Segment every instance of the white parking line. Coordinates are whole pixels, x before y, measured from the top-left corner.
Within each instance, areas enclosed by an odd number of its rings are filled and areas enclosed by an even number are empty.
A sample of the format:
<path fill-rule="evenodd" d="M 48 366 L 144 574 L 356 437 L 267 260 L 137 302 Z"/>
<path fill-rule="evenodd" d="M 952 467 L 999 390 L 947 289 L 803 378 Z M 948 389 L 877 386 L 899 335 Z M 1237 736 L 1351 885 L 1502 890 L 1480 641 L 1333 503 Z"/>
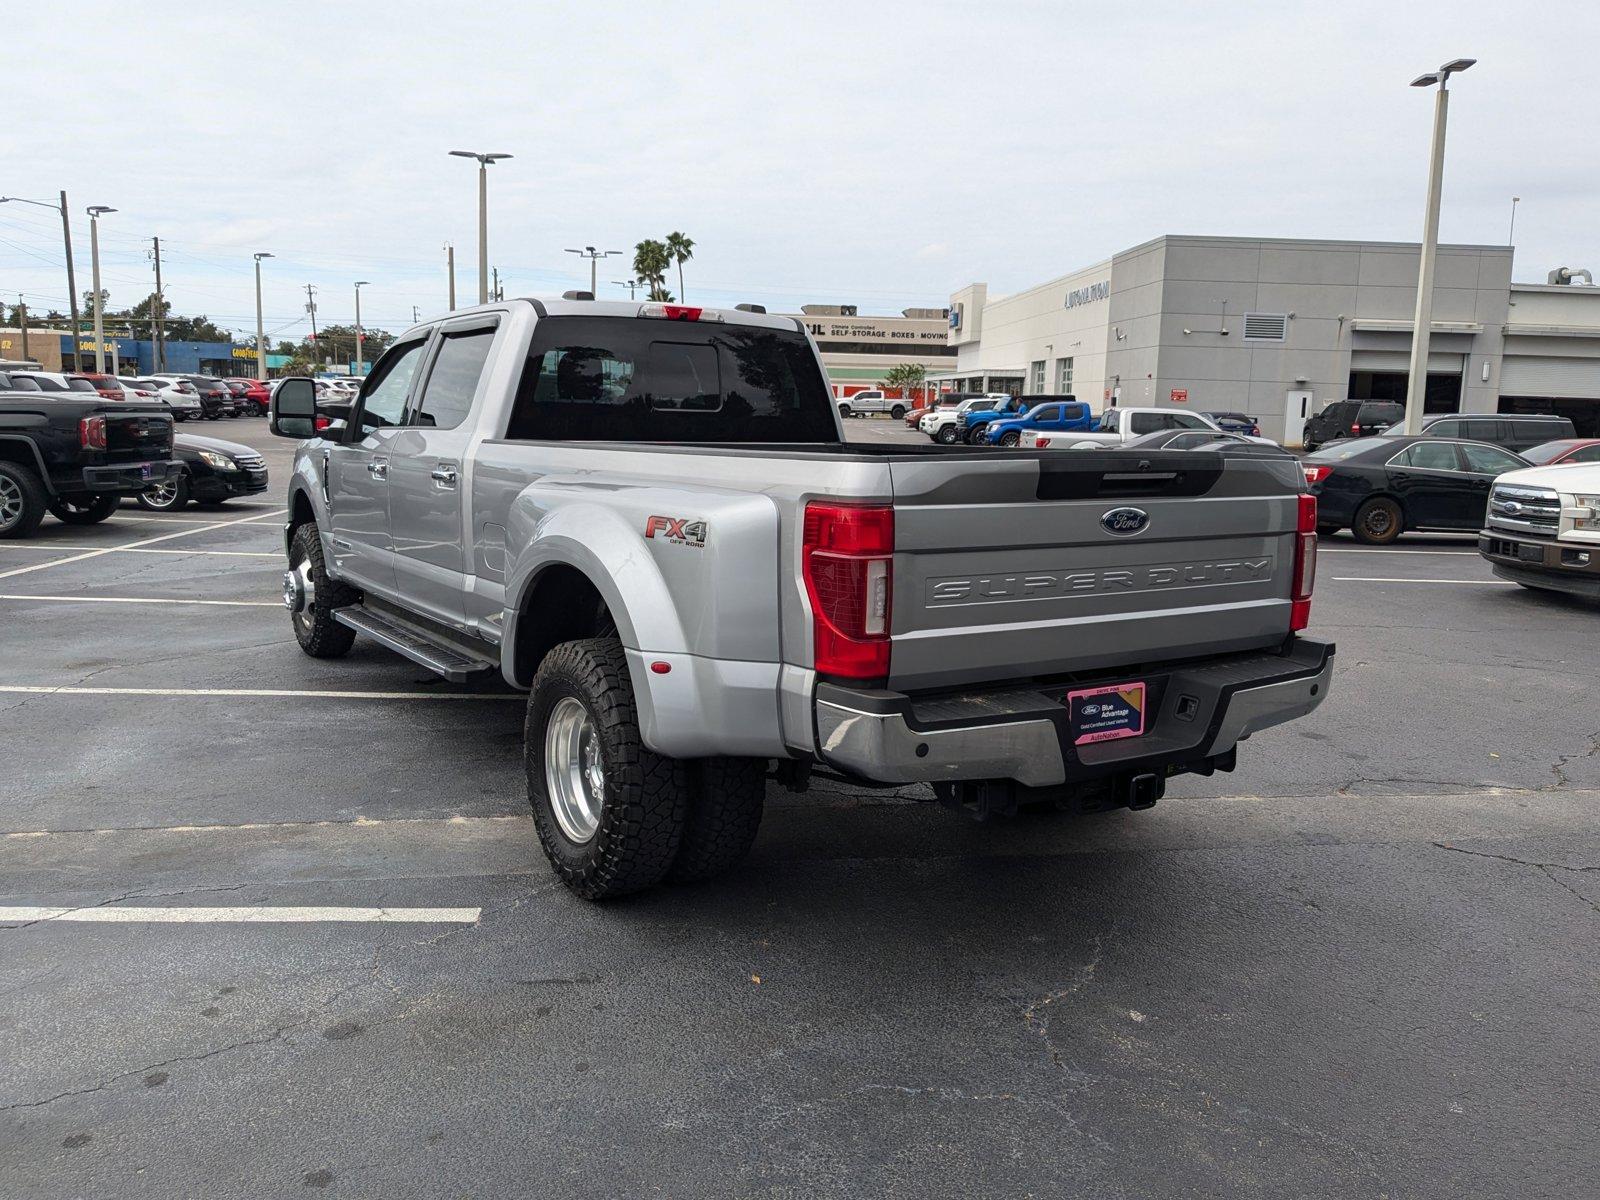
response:
<path fill-rule="evenodd" d="M 303 906 L 180 907 L 58 907 L 0 906 L 0 924 L 50 922 L 169 923 L 298 923 L 337 922 L 477 923 L 482 908 L 402 908 Z"/>
<path fill-rule="evenodd" d="M 521 693 L 386 692 L 364 691 L 269 689 L 98 687 L 30 685 L 0 685 L 0 694 L 77 695 L 105 696 L 112 695 L 194 697 L 218 696 L 248 698 L 309 698 L 379 700 L 519 701 L 526 699 Z"/>
<path fill-rule="evenodd" d="M 1332 577 L 1332 581 L 1347 582 L 1368 582 L 1414 584 L 1440 584 L 1464 586 L 1499 586 L 1503 587 L 1518 586 L 1515 582 L 1492 580 L 1474 580 L 1431 578 L 1367 577 Z"/>
<path fill-rule="evenodd" d="M 152 605 L 158 604 L 282 608 L 282 601 L 233 601 L 178 598 L 99 597 L 81 596 L 15 594 L 0 593 L 0 600 L 25 601 L 31 600 L 65 603 L 131 604 Z"/>
<path fill-rule="evenodd" d="M 114 547 L 109 547 L 71 556 L 66 558 L 0 572 L 0 580 L 57 566 L 83 561 L 118 551 L 139 548 L 209 530 L 234 526 L 283 515 L 287 510 L 276 511 L 228 521 L 207 524 Z"/>
<path fill-rule="evenodd" d="M 1387 549 L 1323 548 L 1319 546 L 1318 551 L 1319 556 L 1331 554 L 1404 554 L 1471 557 L 1478 557 L 1476 550 L 1459 550 Z"/>
<path fill-rule="evenodd" d="M 0 544 L 0 550 L 37 551 L 41 552 L 64 551 L 88 551 L 102 549 L 110 553 L 124 553 L 148 555 L 246 557 L 284 560 L 282 552 L 262 552 L 139 548 L 125 547 L 102 548 L 89 545 L 42 544 L 5 542 Z"/>

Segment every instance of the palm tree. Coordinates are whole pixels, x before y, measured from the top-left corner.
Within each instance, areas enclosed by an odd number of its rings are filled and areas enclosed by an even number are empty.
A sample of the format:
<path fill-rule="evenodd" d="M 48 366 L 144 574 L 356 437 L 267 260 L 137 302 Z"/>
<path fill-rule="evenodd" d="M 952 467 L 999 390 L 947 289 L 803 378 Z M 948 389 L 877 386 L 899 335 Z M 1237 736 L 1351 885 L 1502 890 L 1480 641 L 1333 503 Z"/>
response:
<path fill-rule="evenodd" d="M 633 267 L 638 278 L 649 284 L 649 299 L 653 301 L 663 301 L 671 298 L 665 289 L 664 277 L 671 260 L 665 245 L 653 239 L 645 239 L 636 245 Z"/>
<path fill-rule="evenodd" d="M 665 243 L 665 252 L 677 263 L 679 278 L 679 300 L 685 300 L 682 266 L 684 262 L 693 257 L 694 242 L 684 234 L 675 231 L 668 234 Z"/>

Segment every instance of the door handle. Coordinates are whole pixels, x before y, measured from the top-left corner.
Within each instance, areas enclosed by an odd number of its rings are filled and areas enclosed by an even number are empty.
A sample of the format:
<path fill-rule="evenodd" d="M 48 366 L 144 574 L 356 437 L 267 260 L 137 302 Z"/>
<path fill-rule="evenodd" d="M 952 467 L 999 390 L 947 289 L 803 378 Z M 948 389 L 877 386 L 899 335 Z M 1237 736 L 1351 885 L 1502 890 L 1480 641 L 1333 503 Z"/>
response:
<path fill-rule="evenodd" d="M 387 479 L 388 465 L 387 459 L 374 459 L 367 464 L 367 469 L 372 477 L 379 480 L 383 480 Z"/>
<path fill-rule="evenodd" d="M 444 488 L 448 489 L 456 486 L 458 478 L 457 468 L 454 464 L 441 462 L 434 467 L 430 477 Z"/>

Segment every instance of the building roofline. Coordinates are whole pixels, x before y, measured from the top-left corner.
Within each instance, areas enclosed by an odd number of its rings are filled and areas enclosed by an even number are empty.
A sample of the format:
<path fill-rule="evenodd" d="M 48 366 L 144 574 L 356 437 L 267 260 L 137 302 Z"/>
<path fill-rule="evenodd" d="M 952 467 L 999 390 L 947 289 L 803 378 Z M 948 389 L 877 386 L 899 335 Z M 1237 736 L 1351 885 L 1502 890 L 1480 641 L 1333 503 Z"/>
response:
<path fill-rule="evenodd" d="M 1301 247 L 1328 248 L 1418 250 L 1421 242 L 1360 239 L 1322 239 L 1242 235 L 1236 236 L 1181 234 L 1169 234 L 1157 236 L 1113 255 L 1113 259 L 1144 250 L 1165 243 L 1176 242 L 1221 245 L 1228 244 L 1272 245 L 1290 248 Z M 1514 247 L 1503 244 L 1441 243 L 1437 248 L 1442 251 L 1511 251 Z"/>

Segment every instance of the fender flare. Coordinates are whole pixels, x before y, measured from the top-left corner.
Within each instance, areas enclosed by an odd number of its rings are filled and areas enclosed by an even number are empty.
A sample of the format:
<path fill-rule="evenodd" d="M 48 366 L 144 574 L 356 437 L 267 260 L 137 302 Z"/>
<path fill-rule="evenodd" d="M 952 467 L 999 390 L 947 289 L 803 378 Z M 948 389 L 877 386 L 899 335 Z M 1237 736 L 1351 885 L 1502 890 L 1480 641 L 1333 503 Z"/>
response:
<path fill-rule="evenodd" d="M 20 434 L 0 433 L 0 441 L 21 443 L 27 447 L 35 464 L 42 483 L 49 495 L 54 496 L 57 492 L 37 445 L 32 439 Z"/>

